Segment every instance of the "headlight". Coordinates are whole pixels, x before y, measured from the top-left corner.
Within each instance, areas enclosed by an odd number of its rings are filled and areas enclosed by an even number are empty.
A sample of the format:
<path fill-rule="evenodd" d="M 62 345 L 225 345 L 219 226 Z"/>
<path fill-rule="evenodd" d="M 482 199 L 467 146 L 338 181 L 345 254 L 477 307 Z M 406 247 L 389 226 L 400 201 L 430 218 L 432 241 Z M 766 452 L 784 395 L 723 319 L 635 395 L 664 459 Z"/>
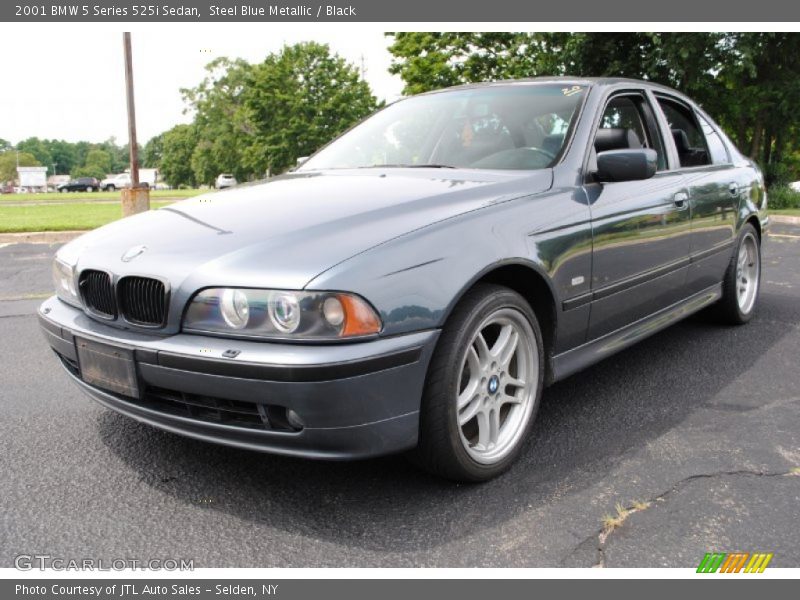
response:
<path fill-rule="evenodd" d="M 56 295 L 63 301 L 75 306 L 81 306 L 80 300 L 77 293 L 74 267 L 56 258 L 55 258 L 52 265 L 52 272 Z"/>
<path fill-rule="evenodd" d="M 284 339 L 327 340 L 362 337 L 380 333 L 381 321 L 374 309 L 363 299 L 353 294 L 338 292 L 311 292 L 233 288 L 211 288 L 197 293 L 190 302 L 183 321 L 183 330 L 192 333 L 213 333 L 228 334 L 238 337 L 254 337 Z"/>

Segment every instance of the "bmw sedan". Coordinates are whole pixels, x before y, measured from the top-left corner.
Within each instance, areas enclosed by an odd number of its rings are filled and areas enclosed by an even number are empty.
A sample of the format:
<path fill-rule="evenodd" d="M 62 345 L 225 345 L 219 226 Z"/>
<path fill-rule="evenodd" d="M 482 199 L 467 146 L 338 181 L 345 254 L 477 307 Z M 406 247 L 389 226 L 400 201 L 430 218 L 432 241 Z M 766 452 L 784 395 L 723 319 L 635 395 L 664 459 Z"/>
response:
<path fill-rule="evenodd" d="M 103 226 L 61 247 L 52 263 L 56 292 L 38 311 L 44 334 L 70 377 L 87 395 L 110 409 L 164 430 L 242 448 L 311 458 L 350 459 L 407 451 L 420 466 L 455 481 L 483 481 L 506 471 L 524 448 L 544 388 L 700 310 L 729 325 L 749 322 L 756 309 L 761 271 L 761 245 L 768 223 L 763 175 L 699 106 L 675 90 L 635 80 L 557 78 L 470 85 L 412 97 L 386 107 L 322 149 L 290 174 L 220 194 L 211 193 Z"/>

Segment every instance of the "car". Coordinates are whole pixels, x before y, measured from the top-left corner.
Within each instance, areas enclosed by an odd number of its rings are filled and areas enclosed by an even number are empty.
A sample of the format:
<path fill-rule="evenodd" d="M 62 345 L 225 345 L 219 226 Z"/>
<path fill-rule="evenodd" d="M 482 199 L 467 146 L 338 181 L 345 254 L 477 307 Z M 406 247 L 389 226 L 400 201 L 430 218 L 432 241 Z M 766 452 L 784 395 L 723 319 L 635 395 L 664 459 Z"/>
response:
<path fill-rule="evenodd" d="M 118 189 L 124 189 L 131 186 L 131 178 L 130 173 L 121 173 L 119 174 L 111 175 L 100 182 L 100 189 L 107 191 L 114 191 Z"/>
<path fill-rule="evenodd" d="M 56 189 L 61 193 L 84 191 L 89 192 L 100 191 L 100 181 L 93 177 L 81 177 L 79 178 L 70 180 L 69 182 L 58 185 Z"/>
<path fill-rule="evenodd" d="M 215 185 L 216 189 L 223 189 L 237 185 L 237 181 L 233 174 L 219 174 L 215 181 Z"/>
<path fill-rule="evenodd" d="M 354 459 L 403 452 L 432 473 L 457 481 L 483 482 L 507 471 L 524 449 L 545 388 L 703 309 L 709 318 L 732 324 L 748 323 L 756 311 L 761 275 L 761 243 L 769 227 L 764 180 L 756 164 L 741 154 L 710 116 L 685 95 L 653 83 L 624 79 L 549 78 L 463 86 L 406 98 L 384 108 L 317 152 L 293 172 L 225 193 L 224 200 L 210 193 L 105 226 L 62 246 L 53 262 L 56 293 L 38 310 L 43 331 L 71 380 L 100 404 L 142 422 L 189 437 L 252 450 L 319 459 Z M 654 374 L 670 369 L 670 364 L 653 364 Z"/>

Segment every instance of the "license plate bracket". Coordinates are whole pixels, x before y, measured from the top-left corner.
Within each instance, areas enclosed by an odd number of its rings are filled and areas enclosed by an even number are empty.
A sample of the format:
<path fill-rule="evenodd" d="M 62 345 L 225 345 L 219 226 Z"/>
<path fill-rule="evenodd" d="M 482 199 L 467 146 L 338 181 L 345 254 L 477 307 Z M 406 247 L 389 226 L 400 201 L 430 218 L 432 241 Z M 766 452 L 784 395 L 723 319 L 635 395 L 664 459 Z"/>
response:
<path fill-rule="evenodd" d="M 77 351 L 79 367 L 82 380 L 88 384 L 129 397 L 139 398 L 139 388 L 133 350 L 130 349 L 76 337 L 75 342 Z"/>

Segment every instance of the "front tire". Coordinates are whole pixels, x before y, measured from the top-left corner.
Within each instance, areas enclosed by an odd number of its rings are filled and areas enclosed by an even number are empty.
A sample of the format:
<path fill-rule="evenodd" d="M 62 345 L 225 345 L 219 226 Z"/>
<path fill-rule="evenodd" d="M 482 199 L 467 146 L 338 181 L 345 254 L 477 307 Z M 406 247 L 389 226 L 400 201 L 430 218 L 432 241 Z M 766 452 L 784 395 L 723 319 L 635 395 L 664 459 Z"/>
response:
<path fill-rule="evenodd" d="M 732 257 L 723 280 L 723 294 L 716 307 L 715 313 L 722 322 L 737 325 L 749 322 L 755 313 L 760 288 L 761 266 L 760 240 L 756 231 L 752 224 L 748 223 L 741 230 L 735 252 Z"/>
<path fill-rule="evenodd" d="M 468 292 L 456 308 L 443 329 L 429 368 L 421 406 L 419 443 L 414 455 L 415 462 L 430 472 L 456 481 L 477 482 L 489 480 L 506 471 L 519 456 L 537 412 L 543 386 L 544 350 L 540 328 L 535 315 L 524 298 L 512 290 L 498 285 L 480 284 Z"/>

